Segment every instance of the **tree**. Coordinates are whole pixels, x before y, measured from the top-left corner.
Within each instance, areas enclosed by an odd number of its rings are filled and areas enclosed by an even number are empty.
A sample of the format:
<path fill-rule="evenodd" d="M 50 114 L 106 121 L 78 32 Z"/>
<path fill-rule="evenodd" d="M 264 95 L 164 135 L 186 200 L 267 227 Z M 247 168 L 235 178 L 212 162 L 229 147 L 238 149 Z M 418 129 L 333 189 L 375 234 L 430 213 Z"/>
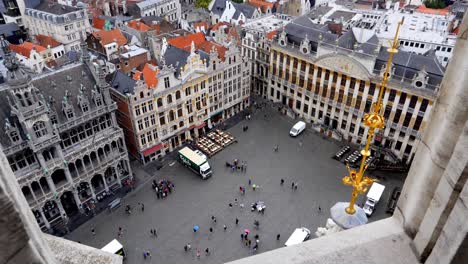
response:
<path fill-rule="evenodd" d="M 208 6 L 211 1 L 209 0 L 195 0 L 195 7 L 199 8 L 203 8 L 208 9 Z"/>
<path fill-rule="evenodd" d="M 446 7 L 445 0 L 426 0 L 425 2 L 424 0 L 424 5 L 428 8 L 438 9 L 442 9 Z"/>

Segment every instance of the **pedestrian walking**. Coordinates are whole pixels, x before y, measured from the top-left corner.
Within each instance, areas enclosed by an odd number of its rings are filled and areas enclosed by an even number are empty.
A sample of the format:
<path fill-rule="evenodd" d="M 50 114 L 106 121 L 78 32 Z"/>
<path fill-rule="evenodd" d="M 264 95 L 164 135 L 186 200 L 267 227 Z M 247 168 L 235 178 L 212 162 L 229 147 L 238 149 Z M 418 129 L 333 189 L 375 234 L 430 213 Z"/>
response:
<path fill-rule="evenodd" d="M 214 223 L 218 222 L 217 221 L 215 216 L 211 216 L 212 222 Z"/>
<path fill-rule="evenodd" d="M 184 245 L 184 251 L 187 252 L 188 250 L 188 246 L 186 245 L 188 244 Z"/>
<path fill-rule="evenodd" d="M 248 185 L 250 186 L 252 183 L 251 179 L 248 180 Z"/>
<path fill-rule="evenodd" d="M 141 203 L 141 211 L 144 212 L 144 208 L 145 208 L 143 203 Z"/>
<path fill-rule="evenodd" d="M 158 236 L 157 233 L 156 229 L 153 229 L 153 233 L 156 238 Z"/>
<path fill-rule="evenodd" d="M 242 210 L 244 208 L 244 204 L 242 203 L 240 203 L 239 206 Z"/>
<path fill-rule="evenodd" d="M 320 213 L 321 211 L 321 207 L 319 205 L 318 210 Z"/>
<path fill-rule="evenodd" d="M 244 167 L 244 172 L 247 172 L 247 162 L 245 162 Z"/>
<path fill-rule="evenodd" d="M 213 228 L 211 226 L 209 229 L 210 233 L 213 233 Z"/>
<path fill-rule="evenodd" d="M 237 217 L 235 220 L 235 224 L 238 225 L 239 221 L 239 219 Z"/>
<path fill-rule="evenodd" d="M 257 233 L 254 237 L 257 241 L 258 240 L 259 236 Z"/>
<path fill-rule="evenodd" d="M 244 236 L 245 237 L 243 232 L 241 235 L 241 240 L 244 240 Z"/>
<path fill-rule="evenodd" d="M 246 239 L 245 242 L 245 246 L 249 246 L 249 241 L 251 240 Z"/>
<path fill-rule="evenodd" d="M 293 188 L 294 190 L 295 182 L 292 182 L 291 186 L 292 190 Z"/>
<path fill-rule="evenodd" d="M 276 239 L 277 240 L 281 239 L 280 238 L 280 234 L 277 234 Z"/>
<path fill-rule="evenodd" d="M 206 248 L 205 250 L 206 256 L 210 255 L 210 253 L 209 248 Z"/>
<path fill-rule="evenodd" d="M 91 230 L 92 235 L 95 236 L 96 234 L 95 230 L 93 227 Z"/>
<path fill-rule="evenodd" d="M 223 225 L 224 232 L 225 231 L 227 230 L 227 226 L 225 225 Z"/>
<path fill-rule="evenodd" d="M 251 245 L 251 240 L 249 238 L 248 243 L 249 248 Z"/>
<path fill-rule="evenodd" d="M 231 209 L 233 207 L 232 203 L 229 203 L 228 205 Z"/>
<path fill-rule="evenodd" d="M 295 184 L 294 189 L 295 190 L 297 190 L 298 186 L 298 184 Z"/>
<path fill-rule="evenodd" d="M 236 198 L 234 202 L 234 205 L 237 206 L 238 204 L 238 199 Z"/>
<path fill-rule="evenodd" d="M 282 177 L 280 185 L 283 185 L 285 181 L 284 180 Z"/>
<path fill-rule="evenodd" d="M 253 246 L 253 250 L 256 251 L 258 248 L 258 244 L 256 244 Z"/>
<path fill-rule="evenodd" d="M 196 255 L 198 259 L 200 259 L 201 253 L 199 249 L 197 249 L 197 251 Z"/>

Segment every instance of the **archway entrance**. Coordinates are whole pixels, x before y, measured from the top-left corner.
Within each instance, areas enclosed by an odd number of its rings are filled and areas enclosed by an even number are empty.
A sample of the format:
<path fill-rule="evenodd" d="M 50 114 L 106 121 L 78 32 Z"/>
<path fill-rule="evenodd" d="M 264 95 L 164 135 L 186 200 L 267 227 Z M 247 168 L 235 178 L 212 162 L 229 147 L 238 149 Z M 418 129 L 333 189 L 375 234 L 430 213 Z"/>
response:
<path fill-rule="evenodd" d="M 69 217 L 77 213 L 78 212 L 78 208 L 74 199 L 73 195 L 71 191 L 65 191 L 60 198 L 61 203 L 66 213 Z"/>

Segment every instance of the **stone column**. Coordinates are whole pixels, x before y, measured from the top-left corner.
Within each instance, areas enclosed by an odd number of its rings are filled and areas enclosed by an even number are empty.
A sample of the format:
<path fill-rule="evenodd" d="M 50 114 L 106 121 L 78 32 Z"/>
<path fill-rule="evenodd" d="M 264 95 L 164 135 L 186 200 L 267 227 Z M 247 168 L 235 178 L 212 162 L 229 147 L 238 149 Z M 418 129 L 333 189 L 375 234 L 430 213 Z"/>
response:
<path fill-rule="evenodd" d="M 466 164 L 459 163 L 466 154 L 466 148 L 460 153 L 456 148 L 459 140 L 463 137 L 463 131 L 468 118 L 468 109 L 465 104 L 468 100 L 468 91 L 467 87 L 468 79 L 466 72 L 468 68 L 468 61 L 465 56 L 468 52 L 468 15 L 464 19 L 460 26 L 460 30 L 451 61 L 447 68 L 441 86 L 439 97 L 432 110 L 430 122 L 425 130 L 425 134 L 419 145 L 411 168 L 409 172 L 395 212 L 396 217 L 400 217 L 403 221 L 405 232 L 415 240 L 413 245 L 418 256 L 423 263 L 429 255 L 433 255 L 434 244 L 448 234 L 448 232 L 441 233 L 441 229 L 446 223 L 456 200 L 461 198 L 461 187 L 466 184 Z M 443 189 L 437 189 L 444 181 L 448 182 Z M 457 245 L 450 249 L 451 254 L 455 254 Z M 451 193 L 449 199 L 445 201 L 447 193 Z M 466 235 L 466 229 L 459 232 Z M 446 247 L 453 246 L 447 244 Z M 433 219 L 424 219 L 428 217 Z"/>
<path fill-rule="evenodd" d="M 50 229 L 50 227 L 51 227 L 49 222 L 46 217 L 43 211 L 43 208 L 41 208 L 37 211 L 39 211 L 42 218 L 44 222 L 46 227 L 48 228 L 46 229 Z"/>
<path fill-rule="evenodd" d="M 105 188 L 105 191 L 108 192 L 109 190 L 109 188 L 105 177 L 102 173 L 101 176 L 102 177 Z"/>
<path fill-rule="evenodd" d="M 62 161 L 64 165 L 64 170 L 67 181 L 71 184 L 73 184 L 73 179 L 70 172 L 68 167 L 68 163 L 65 158 L 61 149 L 59 145 L 56 145 L 54 146 L 59 156 L 59 157 Z"/>
<path fill-rule="evenodd" d="M 122 184 L 120 172 L 117 165 L 113 167 L 117 176 L 117 181 L 120 187 L 122 187 Z"/>
<path fill-rule="evenodd" d="M 77 192 L 76 188 L 72 188 L 74 189 L 71 191 L 73 195 L 75 202 L 80 212 L 82 212 L 82 204 Z"/>
<path fill-rule="evenodd" d="M 56 202 L 57 205 L 59 210 L 62 217 L 67 218 L 67 215 L 65 210 L 64 209 L 62 203 L 61 205 L 61 201 L 59 197 L 55 202 Z"/>
<path fill-rule="evenodd" d="M 51 191 L 51 192 L 55 193 L 56 192 L 56 188 L 54 183 L 53 182 L 53 181 L 50 176 L 46 175 L 48 176 L 45 176 L 47 182 Z"/>
<path fill-rule="evenodd" d="M 91 193 L 93 199 L 96 200 L 96 196 L 95 192 L 91 183 L 89 183 L 89 186 Z"/>

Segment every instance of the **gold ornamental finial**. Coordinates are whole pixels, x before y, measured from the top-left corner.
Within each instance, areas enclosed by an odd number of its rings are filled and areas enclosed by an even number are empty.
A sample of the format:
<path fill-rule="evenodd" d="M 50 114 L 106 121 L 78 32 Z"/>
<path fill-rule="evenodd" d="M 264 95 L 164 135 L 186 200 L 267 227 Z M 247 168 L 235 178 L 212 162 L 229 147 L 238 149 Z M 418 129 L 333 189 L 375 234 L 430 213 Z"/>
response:
<path fill-rule="evenodd" d="M 375 130 L 384 128 L 385 124 L 385 117 L 380 113 L 382 108 L 382 98 L 385 91 L 394 54 L 398 53 L 398 36 L 400 28 L 404 21 L 404 17 L 398 24 L 397 28 L 391 47 L 387 49 L 389 56 L 383 78 L 379 88 L 378 98 L 376 102 L 373 103 L 371 112 L 363 116 L 363 124 L 369 128 L 365 149 L 361 150 L 362 158 L 359 171 L 352 169 L 346 164 L 349 174 L 342 179 L 343 183 L 353 187 L 353 190 L 349 206 L 345 209 L 348 214 L 354 214 L 356 211 L 354 207 L 358 195 L 366 192 L 368 188 L 375 180 L 363 175 L 367 168 L 366 161 L 370 154 L 369 148 L 375 133 Z"/>

